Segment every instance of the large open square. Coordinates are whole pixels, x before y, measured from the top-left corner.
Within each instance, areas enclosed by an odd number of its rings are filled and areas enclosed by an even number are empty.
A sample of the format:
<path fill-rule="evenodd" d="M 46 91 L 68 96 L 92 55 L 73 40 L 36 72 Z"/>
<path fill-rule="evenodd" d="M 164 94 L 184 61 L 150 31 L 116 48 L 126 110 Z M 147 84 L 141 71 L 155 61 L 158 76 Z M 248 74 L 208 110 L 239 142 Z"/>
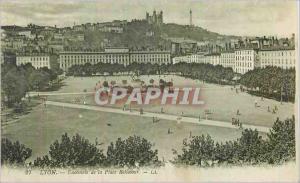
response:
<path fill-rule="evenodd" d="M 293 103 L 283 103 L 270 99 L 264 98 L 262 101 L 260 97 L 253 96 L 245 92 L 236 91 L 233 87 L 213 84 L 203 83 L 202 81 L 171 75 L 166 75 L 160 76 L 156 75 L 148 76 L 139 76 L 140 80 L 145 82 L 148 86 L 150 79 L 154 79 L 154 84 L 158 86 L 160 78 L 166 81 L 173 81 L 174 86 L 183 87 L 200 87 L 202 92 L 201 94 L 205 104 L 196 106 L 188 105 L 155 105 L 133 106 L 132 108 L 137 110 L 141 107 L 146 111 L 160 113 L 162 108 L 164 113 L 177 115 L 181 115 L 199 118 L 197 117 L 205 118 L 205 111 L 208 110 L 212 113 L 208 117 L 213 120 L 228 122 L 232 122 L 232 118 L 239 118 L 240 121 L 245 124 L 250 124 L 254 125 L 271 127 L 276 118 L 278 117 L 283 120 L 287 118 L 291 118 L 295 111 Z M 56 93 L 65 93 L 61 95 L 49 96 L 47 100 L 72 103 L 77 98 L 79 103 L 83 104 L 85 100 L 87 105 L 96 105 L 94 99 L 94 94 L 89 93 L 85 94 L 72 94 L 70 93 L 94 92 L 95 85 L 99 82 L 108 81 L 109 83 L 112 81 L 116 81 L 116 85 L 121 86 L 123 79 L 127 81 L 128 85 L 135 86 L 140 86 L 140 82 L 134 82 L 130 76 L 99 76 L 95 77 L 69 77 L 64 80 L 64 86 L 58 91 L 53 92 Z M 278 109 L 276 113 L 272 113 L 272 109 L 276 106 Z M 123 106 L 107 106 L 110 107 L 117 107 L 121 108 Z M 258 107 L 255 107 L 255 102 L 258 102 Z M 236 115 L 238 109 L 240 114 L 241 115 Z M 268 106 L 270 110 L 268 113 Z"/>
<path fill-rule="evenodd" d="M 219 142 L 237 139 L 241 134 L 241 130 L 196 124 L 182 123 L 179 124 L 175 121 L 162 119 L 157 123 L 153 123 L 152 118 L 147 117 L 96 111 L 83 109 L 77 109 L 59 106 L 55 106 L 49 105 L 45 107 L 41 104 L 33 109 L 30 114 L 28 114 L 15 123 L 7 125 L 2 128 L 2 136 L 14 140 L 18 140 L 25 144 L 33 149 L 33 155 L 31 159 L 47 154 L 50 145 L 55 139 L 59 139 L 63 133 L 67 132 L 70 136 L 78 133 L 89 139 L 92 142 L 98 141 L 102 149 L 106 150 L 107 146 L 119 137 L 124 138 L 134 135 L 139 135 L 151 141 L 159 151 L 159 157 L 165 160 L 169 160 L 174 157 L 172 149 L 181 150 L 183 139 L 193 135 L 210 134 L 215 141 Z M 203 92 L 203 98 L 205 102 L 204 106 L 176 105 L 146 105 L 142 106 L 145 111 L 160 113 L 162 106 L 165 114 L 169 114 L 177 116 L 181 115 L 196 118 L 203 115 L 205 110 L 209 110 L 213 113 L 208 116 L 213 120 L 226 122 L 230 122 L 232 117 L 236 115 L 236 110 L 241 111 L 239 117 L 242 122 L 253 125 L 271 127 L 277 117 L 284 119 L 292 116 L 294 112 L 292 103 L 282 103 L 268 99 L 263 99 L 263 101 L 258 97 L 250 95 L 244 92 L 237 92 L 230 86 L 224 86 L 204 83 L 200 81 L 185 78 L 178 76 L 167 75 L 165 76 L 141 76 L 139 79 L 148 85 L 151 78 L 155 80 L 154 84 L 158 85 L 160 77 L 166 81 L 173 81 L 175 86 L 179 86 L 200 87 Z M 87 106 L 95 106 L 93 93 L 96 83 L 106 81 L 116 81 L 116 85 L 122 85 L 122 80 L 127 80 L 128 84 L 134 86 L 139 86 L 141 82 L 133 82 L 132 78 L 128 76 L 99 76 L 97 77 L 69 77 L 64 80 L 64 86 L 58 91 L 51 92 L 47 99 L 49 101 L 56 101 L 68 103 L 74 103 L 75 98 L 79 99 L 78 104 L 84 104 L 81 102 L 86 101 Z M 278 109 L 276 114 L 267 111 L 267 106 L 273 107 L 277 105 Z M 259 107 L 254 108 L 254 101 L 258 101 Z M 121 106 L 106 106 L 108 107 L 121 108 Z M 132 110 L 138 110 L 139 106 L 135 106 Z M 172 133 L 168 133 L 169 128 Z"/>

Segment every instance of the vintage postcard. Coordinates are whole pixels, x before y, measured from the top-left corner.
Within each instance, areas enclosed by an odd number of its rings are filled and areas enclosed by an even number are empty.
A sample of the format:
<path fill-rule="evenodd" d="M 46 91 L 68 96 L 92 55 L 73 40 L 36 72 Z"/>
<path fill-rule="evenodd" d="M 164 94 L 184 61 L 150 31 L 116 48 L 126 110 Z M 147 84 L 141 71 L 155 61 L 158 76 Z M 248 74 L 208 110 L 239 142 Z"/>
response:
<path fill-rule="evenodd" d="M 63 0 L 59 1 L 45 0 L 0 0 L 1 72 L 1 182 L 170 182 L 299 182 L 299 108 L 299 69 L 299 33 L 299 2 L 295 0 L 162 0 Z"/>

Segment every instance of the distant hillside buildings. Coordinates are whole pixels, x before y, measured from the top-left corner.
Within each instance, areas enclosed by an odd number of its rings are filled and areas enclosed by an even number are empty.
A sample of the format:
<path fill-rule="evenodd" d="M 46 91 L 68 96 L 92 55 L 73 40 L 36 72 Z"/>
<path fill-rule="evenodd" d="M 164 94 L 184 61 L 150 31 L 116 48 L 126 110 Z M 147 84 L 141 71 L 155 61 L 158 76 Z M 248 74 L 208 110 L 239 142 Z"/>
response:
<path fill-rule="evenodd" d="M 60 58 L 55 61 L 60 62 L 60 67 L 65 71 L 73 65 L 79 65 L 87 63 L 95 64 L 100 62 L 113 64 L 116 63 L 127 65 L 134 62 L 139 63 L 165 64 L 182 62 L 191 63 L 209 63 L 215 65 L 221 65 L 225 67 L 232 68 L 235 72 L 243 74 L 257 67 L 263 68 L 267 66 L 277 66 L 285 69 L 294 68 L 296 64 L 295 41 L 294 33 L 291 38 L 261 37 L 245 37 L 229 36 L 224 39 L 216 34 L 214 38 L 208 36 L 199 41 L 194 40 L 190 38 L 176 36 L 172 37 L 164 33 L 160 35 L 159 45 L 152 47 L 152 42 L 143 45 L 126 43 L 121 34 L 125 33 L 124 38 L 140 35 L 140 38 L 147 39 L 155 36 L 158 38 L 157 30 L 163 23 L 163 11 L 158 12 L 154 11 L 151 16 L 147 11 L 145 19 L 128 22 L 125 20 L 115 20 L 111 22 L 92 23 L 88 23 L 66 27 L 58 28 L 55 26 L 41 26 L 30 24 L 25 27 L 17 26 L 2 26 L 0 30 L 1 40 L 1 63 L 14 63 L 18 65 L 30 63 L 36 68 L 46 67 L 51 68 L 51 55 L 55 55 Z M 176 25 L 175 28 L 181 27 L 182 32 L 191 30 L 192 22 L 192 13 L 190 10 L 190 26 L 182 26 Z M 122 49 L 118 48 L 104 50 L 105 47 L 120 46 L 120 45 L 131 48 Z M 105 35 L 94 43 L 90 45 L 91 39 L 97 39 L 98 35 Z M 171 50 L 169 51 L 148 51 L 150 50 Z M 130 34 L 136 31 L 140 34 Z M 143 26 L 139 31 L 139 26 Z M 147 24 L 154 25 L 149 27 Z M 199 28 L 199 30 L 206 31 Z"/>

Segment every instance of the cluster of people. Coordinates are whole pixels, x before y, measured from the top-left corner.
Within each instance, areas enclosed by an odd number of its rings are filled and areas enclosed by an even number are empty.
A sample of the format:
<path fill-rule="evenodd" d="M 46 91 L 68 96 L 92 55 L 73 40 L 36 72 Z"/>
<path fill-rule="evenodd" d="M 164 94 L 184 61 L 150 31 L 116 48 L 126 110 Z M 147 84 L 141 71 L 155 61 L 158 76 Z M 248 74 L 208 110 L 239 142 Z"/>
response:
<path fill-rule="evenodd" d="M 242 125 L 242 124 L 239 119 L 240 118 L 232 118 L 232 125 L 238 126 L 241 130 L 243 128 Z"/>
<path fill-rule="evenodd" d="M 272 108 L 272 111 L 271 110 L 269 105 L 268 107 L 268 112 L 271 112 L 274 114 L 276 114 L 278 110 L 278 108 L 275 104 L 274 108 Z"/>
<path fill-rule="evenodd" d="M 153 123 L 156 123 L 160 121 L 158 117 L 153 117 Z"/>

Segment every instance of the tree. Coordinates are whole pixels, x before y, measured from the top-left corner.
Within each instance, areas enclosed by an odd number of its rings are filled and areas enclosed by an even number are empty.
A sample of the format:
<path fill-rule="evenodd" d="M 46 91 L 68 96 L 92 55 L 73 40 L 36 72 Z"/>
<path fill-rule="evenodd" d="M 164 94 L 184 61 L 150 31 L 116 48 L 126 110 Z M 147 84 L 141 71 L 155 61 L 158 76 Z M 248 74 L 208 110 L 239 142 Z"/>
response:
<path fill-rule="evenodd" d="M 268 134 L 268 155 L 267 155 L 269 163 L 281 163 L 289 160 L 294 158 L 296 153 L 295 142 L 295 119 L 293 116 L 293 118 L 285 120 L 286 121 L 281 121 L 277 119 L 272 128 Z"/>
<path fill-rule="evenodd" d="M 237 142 L 238 141 L 227 141 L 224 143 L 220 143 L 222 144 L 216 143 L 215 152 L 215 160 L 220 164 L 224 163 L 227 164 L 236 164 L 239 162 L 238 155 L 239 146 Z"/>
<path fill-rule="evenodd" d="M 39 91 L 45 89 L 49 84 L 50 79 L 50 75 L 46 72 L 42 70 L 37 70 L 33 72 L 32 72 L 30 76 L 29 77 L 29 83 L 31 88 Z"/>
<path fill-rule="evenodd" d="M 18 141 L 14 142 L 14 143 L 10 141 L 10 140 L 6 138 L 2 138 L 1 141 L 1 164 L 11 164 L 24 165 L 25 161 L 31 156 L 32 152 L 33 151 L 29 148 L 28 148 L 23 144 L 22 144 Z"/>
<path fill-rule="evenodd" d="M 97 149 L 96 145 L 91 143 L 86 139 L 77 134 L 70 139 L 66 132 L 61 138 L 61 143 L 57 140 L 52 144 L 50 146 L 49 157 L 48 155 L 41 157 L 43 158 L 38 158 L 34 161 L 34 165 L 41 167 L 45 166 L 56 167 L 69 167 L 84 166 L 88 166 L 103 165 L 105 160 L 105 156 L 103 155 L 102 150 Z"/>
<path fill-rule="evenodd" d="M 109 87 L 109 85 L 107 81 L 104 81 L 103 83 L 103 87 Z"/>
<path fill-rule="evenodd" d="M 5 74 L 2 79 L 2 89 L 4 92 L 4 94 L 7 99 L 6 104 L 11 107 L 14 103 L 19 103 L 21 100 L 25 95 L 27 90 L 28 90 L 27 83 L 25 77 L 15 68 L 13 68 Z"/>
<path fill-rule="evenodd" d="M 263 149 L 264 145 L 265 147 L 265 143 L 264 141 L 256 129 L 254 130 L 250 129 L 246 129 L 242 132 L 242 136 L 237 140 L 238 142 L 238 159 L 244 162 L 248 162 L 254 164 L 264 160 L 264 158 L 263 154 L 265 153 Z"/>
<path fill-rule="evenodd" d="M 265 97 L 272 98 L 279 100 L 283 99 L 285 101 L 294 101 L 295 93 L 295 69 L 283 69 L 278 67 L 268 66 L 265 68 L 256 68 L 248 72 L 241 76 L 240 83 L 248 88 L 250 93 Z M 258 91 L 256 90 L 258 87 Z"/>
<path fill-rule="evenodd" d="M 183 153 L 178 155 L 177 156 L 174 160 L 174 163 L 190 165 L 205 166 L 210 165 L 208 164 L 214 160 L 215 143 L 209 135 L 206 136 L 202 135 L 200 136 L 193 136 L 191 140 L 187 143 L 186 138 L 183 142 L 183 147 L 182 149 Z"/>
<path fill-rule="evenodd" d="M 138 136 L 131 136 L 123 141 L 120 137 L 115 143 L 111 143 L 108 147 L 107 154 L 107 161 L 108 165 L 113 166 L 117 166 L 122 167 L 127 166 L 132 167 L 137 165 L 142 166 L 150 166 L 152 165 L 157 166 L 161 164 L 161 163 L 158 159 L 157 155 L 158 151 L 156 150 L 152 150 L 153 145 L 148 141 L 145 139 Z"/>

